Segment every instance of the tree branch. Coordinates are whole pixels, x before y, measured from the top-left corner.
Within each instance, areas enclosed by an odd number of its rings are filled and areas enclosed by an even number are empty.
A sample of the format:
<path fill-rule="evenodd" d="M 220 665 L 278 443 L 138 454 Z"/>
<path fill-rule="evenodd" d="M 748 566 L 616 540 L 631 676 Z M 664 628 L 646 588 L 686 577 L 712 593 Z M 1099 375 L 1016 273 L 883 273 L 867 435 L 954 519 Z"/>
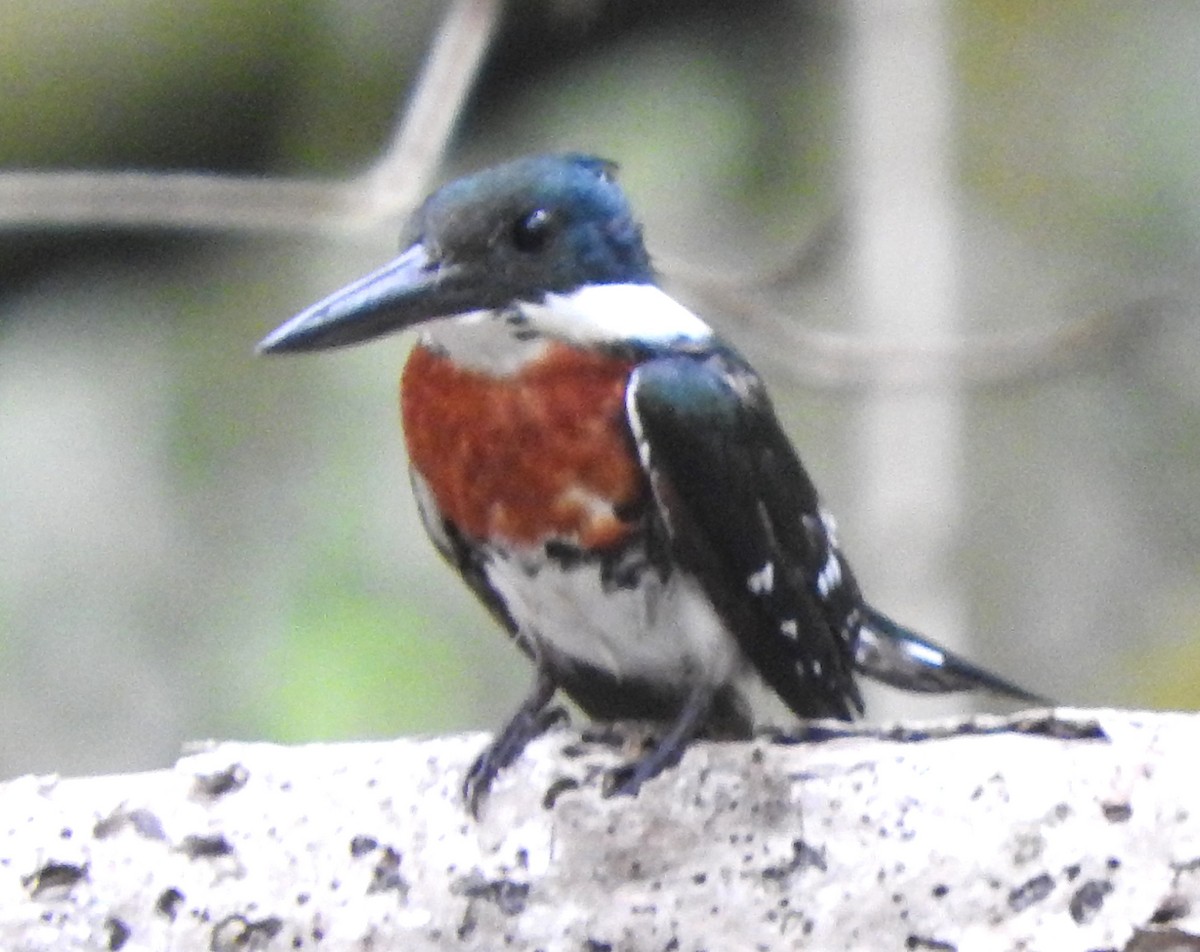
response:
<path fill-rule="evenodd" d="M 999 949 L 1195 948 L 1200 936 L 1200 821 L 1194 808 L 1200 716 L 1109 711 L 1059 711 L 872 729 L 815 722 L 800 739 L 696 744 L 678 767 L 647 786 L 636 800 L 600 798 L 600 775 L 629 754 L 635 735 L 623 730 L 591 737 L 564 729 L 542 739 L 501 779 L 478 824 L 467 817 L 456 793 L 465 769 L 484 742 L 482 735 L 288 748 L 266 744 L 223 743 L 184 758 L 171 770 L 73 780 L 29 776 L 0 786 L 0 811 L 8 831 L 0 852 L 0 946 L 7 949 L 512 949 Z"/>
<path fill-rule="evenodd" d="M 328 182 L 194 173 L 79 171 L 0 171 L 0 226 L 137 226 L 220 229 L 244 233 L 274 231 L 297 233 L 360 229 L 403 216 L 424 195 L 439 164 L 493 35 L 500 14 L 500 0 L 455 0 L 442 21 L 409 104 L 383 156 L 367 173 L 348 180 Z"/>

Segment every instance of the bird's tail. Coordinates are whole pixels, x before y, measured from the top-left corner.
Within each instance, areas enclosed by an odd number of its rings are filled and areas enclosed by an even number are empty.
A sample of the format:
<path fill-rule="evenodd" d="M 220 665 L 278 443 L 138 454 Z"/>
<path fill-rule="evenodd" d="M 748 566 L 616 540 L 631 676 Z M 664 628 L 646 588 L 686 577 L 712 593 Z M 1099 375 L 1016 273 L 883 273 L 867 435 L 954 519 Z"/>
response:
<path fill-rule="evenodd" d="M 870 606 L 864 606 L 864 617 L 855 646 L 855 666 L 862 674 L 888 685 L 913 692 L 930 693 L 952 693 L 980 690 L 1026 702 L 1053 707 L 1053 702 L 1018 686 L 969 662 L 901 625 Z"/>

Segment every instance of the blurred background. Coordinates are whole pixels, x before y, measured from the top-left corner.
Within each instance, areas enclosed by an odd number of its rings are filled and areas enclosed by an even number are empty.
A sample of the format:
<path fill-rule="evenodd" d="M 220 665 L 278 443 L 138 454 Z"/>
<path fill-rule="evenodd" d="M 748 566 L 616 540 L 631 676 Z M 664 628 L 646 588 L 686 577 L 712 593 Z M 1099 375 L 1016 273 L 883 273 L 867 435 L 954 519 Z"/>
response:
<path fill-rule="evenodd" d="M 1184 2 L 1126 5 L 1089 0 L 765 0 L 752 4 L 679 0 L 511 0 L 438 179 L 527 152 L 571 148 L 616 158 L 670 288 L 741 347 L 767 378 L 784 421 L 833 513 L 864 588 L 881 607 L 1029 687 L 1071 704 L 1194 708 L 1200 701 L 1200 339 L 1196 269 L 1200 224 L 1200 7 Z M 386 260 L 398 249 L 395 225 L 303 234 L 25 224 L 0 231 L 0 772 L 109 772 L 171 764 L 185 741 L 207 737 L 302 741 L 497 727 L 527 689 L 529 669 L 426 542 L 410 497 L 397 418 L 396 381 L 409 339 L 303 358 L 256 359 L 255 341 L 295 311 Z M 0 8 L 0 168 L 189 170 L 339 180 L 366 169 L 383 148 L 445 11 L 441 2 L 325 0 L 248 4 L 217 0 L 7 0 Z M 869 716 L 924 716 L 949 708 L 880 691 Z"/>

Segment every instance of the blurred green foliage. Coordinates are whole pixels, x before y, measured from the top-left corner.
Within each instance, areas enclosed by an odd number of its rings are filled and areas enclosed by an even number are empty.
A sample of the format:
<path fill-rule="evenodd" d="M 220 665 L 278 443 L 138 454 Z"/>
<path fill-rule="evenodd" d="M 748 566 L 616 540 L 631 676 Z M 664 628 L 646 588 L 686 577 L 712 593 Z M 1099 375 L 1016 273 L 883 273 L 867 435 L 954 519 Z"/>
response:
<path fill-rule="evenodd" d="M 271 688 L 243 712 L 249 722 L 260 724 L 267 737 L 296 742 L 389 735 L 401 724 L 406 732 L 431 732 L 447 727 L 443 709 L 460 688 L 463 669 L 451 640 L 438 633 L 438 619 L 398 609 L 394 595 L 372 597 L 355 587 L 352 579 L 342 587 L 320 573 L 309 596 L 295 605 L 288 623 L 288 637 L 276 643 L 263 660 L 273 675 Z"/>

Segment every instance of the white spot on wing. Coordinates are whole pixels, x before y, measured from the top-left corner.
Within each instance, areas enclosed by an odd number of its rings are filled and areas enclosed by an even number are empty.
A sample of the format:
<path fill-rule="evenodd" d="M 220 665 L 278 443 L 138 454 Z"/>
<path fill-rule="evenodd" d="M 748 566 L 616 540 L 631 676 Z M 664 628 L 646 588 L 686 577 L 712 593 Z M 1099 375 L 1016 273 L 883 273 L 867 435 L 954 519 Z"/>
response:
<path fill-rule="evenodd" d="M 835 549 L 839 547 L 837 523 L 833 515 L 826 510 L 821 509 L 818 513 L 821 523 L 828 540 L 831 547 Z"/>
<path fill-rule="evenodd" d="M 702 341 L 712 337 L 712 330 L 699 318 L 656 286 L 648 284 L 604 284 L 584 286 L 568 294 L 548 294 L 542 302 L 521 302 L 518 306 L 533 329 L 571 341 L 600 343 L 636 340 L 654 343 L 666 343 L 679 340 Z"/>
<path fill-rule="evenodd" d="M 748 576 L 747 581 L 747 586 L 751 594 L 758 595 L 770 594 L 774 587 L 774 563 L 768 560 L 760 569 Z"/>
<path fill-rule="evenodd" d="M 834 517 L 828 512 L 821 509 L 818 513 L 828 547 L 825 563 L 817 575 L 816 585 L 818 592 L 822 598 L 828 598 L 833 591 L 841 585 L 843 580 L 841 558 L 838 550 L 837 527 Z"/>
<path fill-rule="evenodd" d="M 825 563 L 817 576 L 816 585 L 818 592 L 822 598 L 828 598 L 833 591 L 841 585 L 842 581 L 841 563 L 839 555 L 836 549 L 830 549 Z"/>

